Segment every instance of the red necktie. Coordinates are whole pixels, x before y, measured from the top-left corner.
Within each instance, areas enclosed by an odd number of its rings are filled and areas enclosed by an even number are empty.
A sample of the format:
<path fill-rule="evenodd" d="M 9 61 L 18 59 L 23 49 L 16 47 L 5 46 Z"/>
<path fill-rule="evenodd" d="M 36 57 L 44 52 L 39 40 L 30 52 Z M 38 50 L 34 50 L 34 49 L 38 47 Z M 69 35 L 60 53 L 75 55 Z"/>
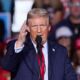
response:
<path fill-rule="evenodd" d="M 38 53 L 38 62 L 40 69 L 40 76 L 42 80 L 44 80 L 45 67 L 45 63 L 44 56 L 42 51 L 42 47 L 41 50 L 41 57 Z"/>

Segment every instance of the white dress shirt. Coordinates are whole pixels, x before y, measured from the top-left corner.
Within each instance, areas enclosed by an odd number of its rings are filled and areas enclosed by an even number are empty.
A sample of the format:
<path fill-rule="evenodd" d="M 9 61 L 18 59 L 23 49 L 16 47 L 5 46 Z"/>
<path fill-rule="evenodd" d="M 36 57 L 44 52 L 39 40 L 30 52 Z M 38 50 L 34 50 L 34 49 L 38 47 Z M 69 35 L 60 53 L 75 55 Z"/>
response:
<path fill-rule="evenodd" d="M 48 80 L 48 46 L 47 42 L 43 45 L 44 47 L 42 49 L 45 61 L 45 69 L 44 80 Z M 16 48 L 16 43 L 14 49 L 16 53 L 19 53 L 21 50 L 22 52 L 22 50 L 24 46 L 24 45 L 18 48 Z M 36 51 L 37 54 L 37 51 L 36 44 L 32 41 L 33 44 Z"/>

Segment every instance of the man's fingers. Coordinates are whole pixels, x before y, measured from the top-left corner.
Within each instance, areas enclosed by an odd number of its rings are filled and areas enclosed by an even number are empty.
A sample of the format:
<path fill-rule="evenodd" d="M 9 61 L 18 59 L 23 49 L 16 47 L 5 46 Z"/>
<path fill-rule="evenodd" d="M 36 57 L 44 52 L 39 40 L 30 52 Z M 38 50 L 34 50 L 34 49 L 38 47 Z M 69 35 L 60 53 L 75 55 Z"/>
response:
<path fill-rule="evenodd" d="M 24 22 L 21 28 L 19 36 L 21 36 L 18 38 L 22 37 L 20 38 L 24 37 L 23 38 L 28 34 L 29 30 L 29 28 L 26 24 L 26 22 Z"/>
<path fill-rule="evenodd" d="M 21 28 L 20 32 L 26 32 L 26 26 L 27 28 L 26 22 L 24 22 Z"/>

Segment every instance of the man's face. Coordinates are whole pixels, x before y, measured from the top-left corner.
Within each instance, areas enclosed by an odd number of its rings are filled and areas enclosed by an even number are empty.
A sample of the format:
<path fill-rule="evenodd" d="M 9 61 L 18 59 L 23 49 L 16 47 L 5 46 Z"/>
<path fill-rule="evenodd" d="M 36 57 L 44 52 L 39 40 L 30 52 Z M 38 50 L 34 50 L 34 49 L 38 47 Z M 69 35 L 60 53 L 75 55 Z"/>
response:
<path fill-rule="evenodd" d="M 37 35 L 41 35 L 43 44 L 47 41 L 48 33 L 50 30 L 49 19 L 45 17 L 37 17 L 35 18 L 29 19 L 28 26 L 29 26 L 29 30 L 31 37 L 31 38 L 33 41 L 34 43 Z"/>
<path fill-rule="evenodd" d="M 57 11 L 54 13 L 53 24 L 55 25 L 60 22 L 63 18 L 63 13 L 61 11 Z"/>
<path fill-rule="evenodd" d="M 70 9 L 71 15 L 75 18 L 79 18 L 80 20 L 80 0 L 72 0 L 71 4 L 70 5 Z"/>
<path fill-rule="evenodd" d="M 70 47 L 71 41 L 69 37 L 62 37 L 58 39 L 58 43 L 67 48 L 68 49 Z"/>
<path fill-rule="evenodd" d="M 46 5 L 50 4 L 50 0 L 42 0 L 44 5 Z"/>
<path fill-rule="evenodd" d="M 80 49 L 78 49 L 77 48 L 76 53 L 78 57 L 79 60 L 80 58 Z"/>

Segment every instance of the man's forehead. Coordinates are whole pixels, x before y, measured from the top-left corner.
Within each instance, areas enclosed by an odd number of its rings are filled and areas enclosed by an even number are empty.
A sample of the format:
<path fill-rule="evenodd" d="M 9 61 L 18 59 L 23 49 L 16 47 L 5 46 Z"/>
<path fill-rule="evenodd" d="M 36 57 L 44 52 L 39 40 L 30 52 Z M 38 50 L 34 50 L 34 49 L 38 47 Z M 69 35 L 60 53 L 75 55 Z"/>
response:
<path fill-rule="evenodd" d="M 49 25 L 49 20 L 45 18 L 44 17 L 42 21 L 40 18 L 35 20 L 35 18 L 33 19 L 28 20 L 28 25 L 37 25 L 35 26 L 40 25 Z"/>
<path fill-rule="evenodd" d="M 30 22 L 32 22 L 36 20 L 41 20 L 43 21 L 48 20 L 49 22 L 49 18 L 47 17 L 35 17 L 28 19 L 28 22 L 32 21 Z M 43 19 L 44 20 L 42 20 L 42 19 Z"/>
<path fill-rule="evenodd" d="M 34 16 L 31 18 L 29 19 L 42 19 L 40 18 L 44 19 L 48 18 L 48 16 Z"/>

